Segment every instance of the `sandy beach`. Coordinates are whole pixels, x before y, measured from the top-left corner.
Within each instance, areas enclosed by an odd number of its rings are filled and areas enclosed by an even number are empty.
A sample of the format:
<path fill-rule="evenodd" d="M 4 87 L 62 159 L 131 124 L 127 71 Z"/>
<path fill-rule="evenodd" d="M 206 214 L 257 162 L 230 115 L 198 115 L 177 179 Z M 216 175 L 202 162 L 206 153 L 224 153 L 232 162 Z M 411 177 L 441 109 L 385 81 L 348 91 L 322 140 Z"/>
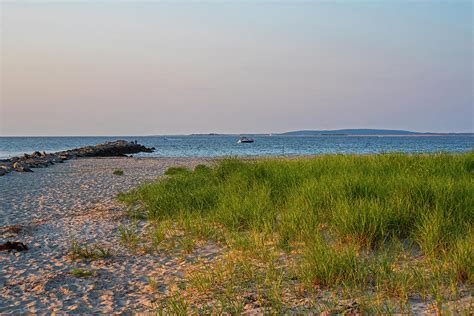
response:
<path fill-rule="evenodd" d="M 124 207 L 115 201 L 116 194 L 159 176 L 170 166 L 193 166 L 203 163 L 209 163 L 210 159 L 178 158 L 93 158 L 74 160 L 45 169 L 37 169 L 32 173 L 14 173 L 0 178 L 0 242 L 15 240 L 24 242 L 30 249 L 22 252 L 0 252 L 0 313 L 49 312 L 102 313 L 150 310 L 156 295 L 147 289 L 148 279 L 151 273 L 158 278 L 161 292 L 166 292 L 167 279 L 178 277 L 185 263 L 182 257 L 165 254 L 135 253 L 121 243 L 117 229 L 120 223 L 129 221 L 124 215 Z M 111 258 L 89 261 L 72 259 L 69 254 L 73 240 L 79 243 L 97 244 L 112 251 Z M 72 275 L 71 270 L 80 268 L 94 271 L 94 277 L 83 278 Z M 216 250 L 205 244 L 198 254 L 212 256 Z M 124 176 L 112 175 L 115 169 L 124 170 Z"/>
<path fill-rule="evenodd" d="M 25 243 L 29 249 L 25 251 L 0 251 L 0 313 L 125 313 L 162 311 L 163 303 L 173 295 L 179 287 L 186 283 L 191 273 L 203 267 L 207 269 L 226 256 L 226 249 L 210 240 L 199 240 L 189 251 L 178 245 L 186 239 L 178 230 L 174 231 L 178 247 L 162 248 L 158 251 L 147 249 L 146 243 L 136 248 L 124 243 L 121 227 L 134 227 L 138 235 L 150 237 L 148 222 L 144 220 L 133 221 L 130 216 L 130 209 L 116 200 L 117 193 L 127 191 L 141 183 L 153 180 L 163 175 L 169 167 L 182 166 L 193 168 L 200 164 L 213 164 L 212 158 L 79 158 L 47 168 L 37 168 L 31 173 L 12 173 L 0 178 L 0 242 L 17 241 Z M 447 305 L 450 310 L 472 310 L 472 294 L 462 287 L 460 297 Z M 107 255 L 90 258 L 73 255 L 74 243 L 107 251 Z M 410 299 L 411 312 L 417 314 L 434 313 L 432 302 L 415 297 Z M 243 310 L 248 314 L 262 313 L 261 306 L 256 303 L 253 292 L 245 293 Z M 285 289 L 285 293 L 293 311 L 298 311 L 298 306 L 306 308 L 309 302 L 296 297 Z M 341 300 L 329 310 L 338 311 L 352 311 L 354 300 Z M 328 300 L 330 292 L 321 291 L 321 298 Z M 116 169 L 124 171 L 122 176 L 113 174 Z M 216 304 L 213 297 L 210 302 Z"/>

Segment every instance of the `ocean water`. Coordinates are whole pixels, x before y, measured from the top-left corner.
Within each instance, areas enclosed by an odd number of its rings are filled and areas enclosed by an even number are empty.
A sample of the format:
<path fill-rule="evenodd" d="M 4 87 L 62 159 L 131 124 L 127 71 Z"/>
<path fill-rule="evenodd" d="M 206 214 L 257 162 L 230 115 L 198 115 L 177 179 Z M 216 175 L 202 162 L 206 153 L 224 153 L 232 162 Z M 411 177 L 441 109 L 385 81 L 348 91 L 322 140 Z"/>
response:
<path fill-rule="evenodd" d="M 462 152 L 474 149 L 474 135 L 428 136 L 283 136 L 249 135 L 255 139 L 255 143 L 237 144 L 238 136 L 226 135 L 192 135 L 188 136 L 149 136 L 141 137 L 137 136 L 91 137 L 0 137 L 0 158 L 6 158 L 36 151 L 52 152 L 75 148 L 120 139 L 135 140 L 144 145 L 157 148 L 156 152 L 150 154 L 144 153 L 135 156 L 162 157 L 184 157 L 195 156 L 204 157 L 227 156 L 301 155 L 306 154 L 337 153 L 364 153 L 397 152 Z"/>

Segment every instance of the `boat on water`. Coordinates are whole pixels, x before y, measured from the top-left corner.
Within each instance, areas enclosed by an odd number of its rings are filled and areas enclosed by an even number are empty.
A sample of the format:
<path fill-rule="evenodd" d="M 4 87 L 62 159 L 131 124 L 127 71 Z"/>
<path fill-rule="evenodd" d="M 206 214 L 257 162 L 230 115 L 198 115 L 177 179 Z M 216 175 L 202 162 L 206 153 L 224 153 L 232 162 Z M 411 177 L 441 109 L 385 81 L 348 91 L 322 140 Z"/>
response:
<path fill-rule="evenodd" d="M 236 142 L 240 144 L 241 143 L 252 143 L 255 141 L 251 138 L 245 137 L 240 137 L 238 141 Z"/>

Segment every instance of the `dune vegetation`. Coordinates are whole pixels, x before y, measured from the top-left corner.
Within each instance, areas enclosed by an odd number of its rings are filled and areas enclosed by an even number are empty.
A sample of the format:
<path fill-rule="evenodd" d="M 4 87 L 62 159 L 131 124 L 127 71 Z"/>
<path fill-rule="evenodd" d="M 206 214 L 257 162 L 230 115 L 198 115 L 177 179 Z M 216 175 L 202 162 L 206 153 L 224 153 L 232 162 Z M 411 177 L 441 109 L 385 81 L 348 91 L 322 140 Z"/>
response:
<path fill-rule="evenodd" d="M 239 312 L 249 302 L 273 312 L 305 310 L 318 311 L 346 311 L 350 309 L 379 312 L 408 311 L 415 302 L 424 302 L 439 312 L 452 307 L 459 298 L 472 295 L 474 280 L 474 151 L 460 154 L 410 154 L 394 153 L 371 155 L 330 154 L 313 157 L 250 159 L 227 158 L 218 160 L 211 166 L 198 165 L 194 170 L 179 167 L 169 169 L 165 176 L 155 182 L 143 184 L 134 190 L 119 195 L 120 200 L 131 205 L 138 215 L 147 220 L 152 229 L 139 237 L 148 249 L 159 249 L 173 238 L 173 246 L 181 246 L 189 252 L 200 242 L 212 242 L 222 247 L 223 253 L 210 264 L 198 264 L 185 277 L 186 281 L 168 301 L 167 310 L 192 310 L 202 312 L 220 307 L 222 311 Z"/>

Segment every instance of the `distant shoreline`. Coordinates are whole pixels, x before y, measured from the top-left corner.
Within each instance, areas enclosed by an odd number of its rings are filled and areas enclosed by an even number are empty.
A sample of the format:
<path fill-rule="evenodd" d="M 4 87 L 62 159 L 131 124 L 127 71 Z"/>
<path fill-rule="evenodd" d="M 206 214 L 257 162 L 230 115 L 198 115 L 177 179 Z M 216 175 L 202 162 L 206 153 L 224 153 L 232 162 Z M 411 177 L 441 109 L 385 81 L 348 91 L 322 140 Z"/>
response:
<path fill-rule="evenodd" d="M 436 134 L 426 133 L 428 134 L 421 133 L 419 134 L 316 134 L 312 135 L 296 134 L 287 135 L 283 134 L 279 134 L 276 136 L 284 136 L 307 137 L 323 137 L 321 136 L 340 137 L 433 137 L 456 136 L 474 136 L 474 133 L 462 133 Z"/>
<path fill-rule="evenodd" d="M 247 135 L 263 137 L 421 137 L 434 137 L 457 136 L 469 136 L 473 137 L 474 133 L 448 133 L 444 134 L 440 133 L 416 133 L 412 134 L 200 134 L 178 135 L 156 135 L 144 136 L 147 137 L 184 137 L 182 136 L 191 137 L 226 137 L 233 136 L 237 137 L 240 135 Z"/>

